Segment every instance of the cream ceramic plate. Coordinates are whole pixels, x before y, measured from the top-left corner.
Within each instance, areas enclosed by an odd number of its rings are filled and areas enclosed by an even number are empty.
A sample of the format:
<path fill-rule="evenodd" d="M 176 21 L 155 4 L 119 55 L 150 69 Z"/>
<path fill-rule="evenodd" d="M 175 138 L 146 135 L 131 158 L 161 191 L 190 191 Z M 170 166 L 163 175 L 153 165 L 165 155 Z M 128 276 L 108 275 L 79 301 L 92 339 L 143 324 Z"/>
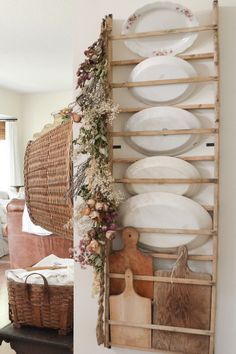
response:
<path fill-rule="evenodd" d="M 199 24 L 196 18 L 189 9 L 181 5 L 169 2 L 153 2 L 155 3 L 148 4 L 137 10 L 133 13 L 123 25 L 122 34 L 156 31 L 165 30 L 176 28 L 193 27 L 198 26 Z M 130 50 L 144 57 L 148 57 L 162 55 L 175 55 L 184 51 L 192 45 L 197 38 L 197 33 L 181 33 L 183 34 L 166 35 L 155 37 L 150 37 L 126 40 L 125 43 Z"/>
<path fill-rule="evenodd" d="M 197 73 L 191 64 L 184 60 L 176 57 L 168 56 L 163 56 L 161 57 L 155 57 L 146 59 L 137 65 L 132 71 L 129 78 L 130 82 L 134 83 L 142 81 L 163 80 L 185 78 L 197 77 Z M 174 103 L 185 100 L 192 92 L 195 85 L 187 83 L 176 84 L 158 85 L 154 86 L 132 87 L 129 89 L 135 97 L 147 104 L 155 104 Z"/>
<path fill-rule="evenodd" d="M 119 217 L 119 221 L 122 226 L 132 226 L 138 228 L 153 228 L 196 229 L 212 229 L 212 220 L 208 212 L 199 204 L 189 198 L 169 193 L 155 192 L 150 193 L 146 193 L 134 196 L 125 201 L 120 208 Z M 180 245 L 186 245 L 190 250 L 198 247 L 205 243 L 208 240 L 209 236 L 168 234 L 148 233 L 144 233 L 140 232 L 140 243 L 142 247 L 155 250 L 165 251 L 175 251 Z"/>
<path fill-rule="evenodd" d="M 125 127 L 125 131 L 140 131 L 163 130 L 194 129 L 198 129 L 201 127 L 200 122 L 192 113 L 175 107 L 166 107 L 156 107 L 145 109 L 131 116 L 128 120 Z M 199 135 L 195 134 L 187 134 L 185 135 L 148 136 L 132 136 L 126 138 L 127 143 L 136 150 L 146 155 L 177 155 L 191 149 L 196 144 L 199 139 Z"/>
<path fill-rule="evenodd" d="M 156 156 L 154 157 L 149 157 L 138 161 L 129 166 L 125 174 L 125 178 L 135 179 L 140 178 L 182 178 L 186 179 L 195 178 L 201 178 L 201 177 L 198 171 L 194 166 L 187 162 L 183 160 L 177 158 L 165 156 Z M 184 195 L 189 197 L 194 195 L 199 189 L 199 185 L 195 184 L 126 184 L 127 190 L 132 194 L 139 194 L 149 192 L 167 192 L 176 194 L 180 195 Z"/>

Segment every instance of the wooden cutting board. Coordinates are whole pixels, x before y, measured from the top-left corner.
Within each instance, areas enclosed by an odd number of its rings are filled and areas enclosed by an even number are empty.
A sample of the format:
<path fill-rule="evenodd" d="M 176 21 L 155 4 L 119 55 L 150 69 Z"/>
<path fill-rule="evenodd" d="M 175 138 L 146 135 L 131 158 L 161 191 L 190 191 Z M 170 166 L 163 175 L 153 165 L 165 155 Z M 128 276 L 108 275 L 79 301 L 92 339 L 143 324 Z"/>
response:
<path fill-rule="evenodd" d="M 110 296 L 110 320 L 117 321 L 121 321 L 126 323 L 139 324 L 151 324 L 151 318 L 152 314 L 151 307 L 151 299 L 142 297 L 135 292 L 133 285 L 133 274 L 131 269 L 127 269 L 125 273 L 125 289 L 123 293 L 119 295 Z M 116 325 L 111 325 L 111 342 L 117 345 L 132 346 L 146 348 L 151 348 L 151 329 L 138 328 Z"/>
<path fill-rule="evenodd" d="M 153 259 L 151 256 L 145 255 L 138 250 L 137 246 L 139 235 L 136 229 L 131 227 L 128 227 L 123 230 L 122 235 L 124 246 L 122 250 L 113 252 L 110 256 L 109 261 L 110 273 L 117 273 L 124 274 L 127 268 L 131 269 L 134 275 L 153 275 Z M 134 288 L 137 293 L 142 296 L 147 297 L 153 299 L 153 282 L 136 280 L 134 283 Z M 113 295 L 121 294 L 124 290 L 125 286 L 125 283 L 123 279 L 110 279 L 110 294 Z"/>
<path fill-rule="evenodd" d="M 153 324 L 210 330 L 211 290 L 211 286 L 162 283 L 157 281 L 154 286 Z M 188 354 L 209 354 L 209 337 L 207 336 L 160 331 L 153 331 L 152 344 L 153 348 L 172 351 L 179 351 Z M 154 272 L 156 276 L 194 279 L 211 280 L 211 275 L 204 273 L 199 273 L 193 272 L 188 268 L 187 261 L 187 248 L 182 246 L 179 250 L 179 257 L 172 271 L 166 271 L 162 270 Z"/>

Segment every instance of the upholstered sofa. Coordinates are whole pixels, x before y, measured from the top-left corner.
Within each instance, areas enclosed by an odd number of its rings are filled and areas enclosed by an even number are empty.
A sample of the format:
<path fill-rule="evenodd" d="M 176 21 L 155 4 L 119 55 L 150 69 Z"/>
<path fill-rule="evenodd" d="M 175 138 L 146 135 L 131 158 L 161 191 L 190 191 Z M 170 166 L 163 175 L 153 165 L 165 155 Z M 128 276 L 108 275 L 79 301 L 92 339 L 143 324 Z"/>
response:
<path fill-rule="evenodd" d="M 64 239 L 56 235 L 44 236 L 40 236 L 24 232 L 22 232 L 22 218 L 25 202 L 24 200 L 18 199 L 12 199 L 9 203 L 7 207 L 7 229 L 9 246 L 10 262 L 12 268 L 22 268 L 29 267 L 33 265 L 43 258 L 50 254 L 54 254 L 60 257 L 64 258 L 68 258 L 69 254 L 69 248 L 72 247 L 72 241 Z"/>

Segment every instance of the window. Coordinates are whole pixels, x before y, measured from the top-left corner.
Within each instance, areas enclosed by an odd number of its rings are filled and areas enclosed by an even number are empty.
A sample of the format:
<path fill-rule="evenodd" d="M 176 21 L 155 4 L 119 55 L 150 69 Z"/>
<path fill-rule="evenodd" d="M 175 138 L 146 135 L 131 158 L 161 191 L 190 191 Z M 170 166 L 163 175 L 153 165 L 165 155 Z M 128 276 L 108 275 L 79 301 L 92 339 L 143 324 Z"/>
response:
<path fill-rule="evenodd" d="M 5 129 L 5 122 L 1 122 L 0 120 L 0 190 L 4 190 L 8 189 L 9 185 L 9 166 L 8 155 L 9 157 L 8 148 L 9 150 L 8 145 L 6 138 Z"/>

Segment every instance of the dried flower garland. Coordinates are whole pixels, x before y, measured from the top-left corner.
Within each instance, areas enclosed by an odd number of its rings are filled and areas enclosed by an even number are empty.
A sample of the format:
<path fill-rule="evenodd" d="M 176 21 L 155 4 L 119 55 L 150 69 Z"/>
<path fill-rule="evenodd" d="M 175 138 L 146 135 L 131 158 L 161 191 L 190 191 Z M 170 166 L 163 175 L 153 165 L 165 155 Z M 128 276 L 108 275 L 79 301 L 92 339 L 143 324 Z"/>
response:
<path fill-rule="evenodd" d="M 118 112 L 118 108 L 108 97 L 106 48 L 105 46 L 104 33 L 102 32 L 99 39 L 90 47 L 85 52 L 87 59 L 82 63 L 77 72 L 78 80 L 78 86 L 82 90 L 76 101 L 81 110 L 82 124 L 79 136 L 75 142 L 77 155 L 86 154 L 90 157 L 86 162 L 85 177 L 83 183 L 76 184 L 83 174 L 77 172 L 74 184 L 76 187 L 73 193 L 82 197 L 85 201 L 76 212 L 79 224 L 93 223 L 91 229 L 82 236 L 78 249 L 75 249 L 75 258 L 82 266 L 91 265 L 94 267 L 96 273 L 103 271 L 104 263 L 104 251 L 106 238 L 111 238 L 116 228 L 115 220 L 116 218 L 116 211 L 121 199 L 119 193 L 115 193 L 113 187 L 113 179 L 109 163 L 108 132 L 108 128 Z"/>
<path fill-rule="evenodd" d="M 89 265 L 93 267 L 94 271 L 94 276 L 93 293 L 99 293 L 99 308 L 98 315 L 97 336 L 98 344 L 103 343 L 103 314 L 104 280 L 105 249 L 107 239 L 111 240 L 114 236 L 117 227 L 116 223 L 117 211 L 118 206 L 121 202 L 122 196 L 113 189 L 114 183 L 109 160 L 109 141 L 108 134 L 109 128 L 118 113 L 118 108 L 109 97 L 109 90 L 107 77 L 108 71 L 106 55 L 106 38 L 107 32 L 104 26 L 102 28 L 101 35 L 97 41 L 85 51 L 86 60 L 80 66 L 77 73 L 78 79 L 78 87 L 81 90 L 76 102 L 80 110 L 79 115 L 82 123 L 79 136 L 75 141 L 75 157 L 86 156 L 85 160 L 79 165 L 75 175 L 73 189 L 73 196 L 81 196 L 83 201 L 75 208 L 74 214 L 77 230 L 81 238 L 78 246 L 73 250 L 75 260 L 79 262 L 83 268 Z"/>
<path fill-rule="evenodd" d="M 69 106 L 59 110 L 59 111 L 52 113 L 53 117 L 59 119 L 61 123 L 63 123 L 71 119 L 76 123 L 79 123 L 81 120 L 81 116 L 75 111 L 74 111 L 76 104 L 74 101 L 73 103 L 69 104 Z"/>

